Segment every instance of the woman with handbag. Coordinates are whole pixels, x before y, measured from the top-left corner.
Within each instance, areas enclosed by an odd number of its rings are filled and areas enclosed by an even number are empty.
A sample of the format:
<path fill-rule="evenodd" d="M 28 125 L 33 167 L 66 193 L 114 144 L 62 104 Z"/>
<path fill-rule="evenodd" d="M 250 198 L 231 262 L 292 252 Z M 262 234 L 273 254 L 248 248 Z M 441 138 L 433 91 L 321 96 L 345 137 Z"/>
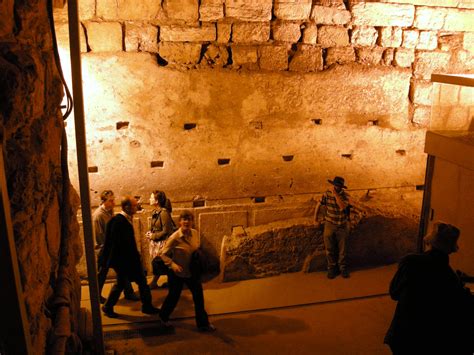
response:
<path fill-rule="evenodd" d="M 151 205 L 155 206 L 155 209 L 153 210 L 150 228 L 146 235 L 150 242 L 149 247 L 153 270 L 153 278 L 149 285 L 150 289 L 154 289 L 158 288 L 158 280 L 161 275 L 167 275 L 168 269 L 159 256 L 158 256 L 165 243 L 168 238 L 176 229 L 173 221 L 171 217 L 171 204 L 163 191 L 156 190 L 151 194 L 150 201 Z M 166 282 L 161 286 L 166 288 Z M 165 207 L 169 205 L 170 209 Z"/>
<path fill-rule="evenodd" d="M 200 279 L 192 269 L 192 260 L 197 251 L 200 247 L 200 236 L 197 230 L 192 228 L 194 219 L 193 214 L 189 211 L 183 211 L 180 215 L 179 222 L 180 228 L 169 237 L 162 250 L 160 256 L 164 262 L 170 269 L 168 276 L 169 288 L 168 294 L 160 310 L 160 317 L 164 324 L 168 326 L 168 321 L 179 300 L 184 284 L 186 284 L 192 294 L 194 304 L 196 324 L 199 330 L 207 332 L 217 330 L 209 321 L 207 313 L 204 307 L 204 298 L 202 285 Z"/>

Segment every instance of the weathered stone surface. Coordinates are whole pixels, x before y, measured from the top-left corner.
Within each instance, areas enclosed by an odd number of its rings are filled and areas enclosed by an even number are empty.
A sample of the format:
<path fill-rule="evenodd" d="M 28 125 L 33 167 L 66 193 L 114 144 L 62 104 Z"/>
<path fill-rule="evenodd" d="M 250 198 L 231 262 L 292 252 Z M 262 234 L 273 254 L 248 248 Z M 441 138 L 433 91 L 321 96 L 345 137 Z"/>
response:
<path fill-rule="evenodd" d="M 168 19 L 176 20 L 181 21 L 188 22 L 192 23 L 198 20 L 199 16 L 199 0 L 163 0 L 163 6 L 166 12 Z M 155 2 L 159 5 L 160 1 Z"/>
<path fill-rule="evenodd" d="M 375 65 L 376 65 L 380 64 L 384 50 L 384 48 L 380 47 L 366 48 L 368 47 L 361 47 L 363 48 L 358 48 L 356 49 L 357 57 L 357 61 L 362 64 Z"/>
<path fill-rule="evenodd" d="M 415 107 L 413 117 L 413 123 L 420 127 L 426 128 L 430 126 L 431 112 L 431 107 L 429 106 L 417 106 L 419 107 Z"/>
<path fill-rule="evenodd" d="M 85 25 L 87 31 L 88 45 L 92 52 L 115 52 L 122 51 L 122 27 L 120 23 L 116 22 L 87 22 L 83 25 Z"/>
<path fill-rule="evenodd" d="M 258 59 L 258 56 L 257 47 L 253 46 L 242 46 L 234 45 L 236 46 L 232 46 L 232 60 L 235 65 L 241 65 L 251 63 L 257 63 Z"/>
<path fill-rule="evenodd" d="M 402 47 L 405 48 L 410 48 L 412 49 L 417 47 L 419 36 L 419 31 L 415 30 L 404 30 L 403 33 L 403 38 Z"/>
<path fill-rule="evenodd" d="M 360 3 L 356 2 L 351 9 L 354 25 L 367 26 L 389 26 L 408 27 L 413 24 L 415 11 L 415 7 L 411 5 L 388 4 L 369 2 L 364 2 Z"/>
<path fill-rule="evenodd" d="M 439 49 L 443 51 L 448 51 L 452 52 L 461 48 L 462 48 L 463 44 L 463 35 L 459 33 L 454 34 L 452 33 L 441 33 L 439 37 Z"/>
<path fill-rule="evenodd" d="M 463 43 L 463 48 L 471 53 L 471 55 L 474 55 L 474 32 L 466 32 L 465 34 L 464 32 Z"/>
<path fill-rule="evenodd" d="M 311 203 L 311 201 L 301 204 L 289 206 L 282 206 L 274 205 L 264 208 L 260 209 L 256 209 L 250 214 L 253 221 L 252 225 L 259 225 L 266 224 L 274 222 L 297 218 L 306 218 L 314 216 L 315 203 Z"/>
<path fill-rule="evenodd" d="M 154 53 L 158 53 L 158 28 L 152 25 L 148 24 L 139 24 L 131 22 L 127 22 L 125 25 L 125 51 L 142 51 Z"/>
<path fill-rule="evenodd" d="M 251 22 L 246 23 L 234 23 L 232 26 L 232 42 L 237 43 L 265 42 L 269 40 L 270 34 L 270 22 L 259 22 L 255 23 Z"/>
<path fill-rule="evenodd" d="M 432 105 L 432 83 L 429 81 L 416 80 L 411 83 L 410 90 L 410 98 L 413 103 L 417 105 Z"/>
<path fill-rule="evenodd" d="M 382 58 L 384 66 L 385 65 L 391 65 L 394 59 L 394 55 L 395 51 L 393 48 L 390 48 L 385 50 Z"/>
<path fill-rule="evenodd" d="M 201 50 L 201 44 L 189 43 L 160 42 L 159 47 L 159 55 L 168 62 L 182 64 L 195 64 L 199 62 Z"/>
<path fill-rule="evenodd" d="M 433 31 L 421 31 L 419 35 L 418 45 L 417 43 L 416 49 L 423 50 L 433 50 L 437 48 L 438 46 L 438 41 L 437 32 Z"/>
<path fill-rule="evenodd" d="M 440 6 L 444 7 L 473 8 L 474 6 L 471 0 L 379 0 L 380 2 L 393 3 L 398 3 L 418 5 L 423 5 L 427 6 L 440 7 Z M 356 0 L 350 0 L 353 1 L 358 1 Z"/>
<path fill-rule="evenodd" d="M 308 72 L 322 70 L 323 66 L 322 49 L 318 47 L 310 45 L 299 45 L 296 52 L 292 58 L 289 66 L 289 70 L 293 71 L 297 71 Z"/>
<path fill-rule="evenodd" d="M 217 42 L 220 43 L 225 43 L 229 42 L 231 38 L 232 24 L 223 22 L 218 22 L 217 25 Z"/>
<path fill-rule="evenodd" d="M 473 22 L 474 14 L 474 10 L 466 10 L 448 9 L 447 11 L 445 20 L 443 28 L 446 31 L 463 31 L 470 32 L 474 31 L 474 20 Z"/>
<path fill-rule="evenodd" d="M 344 10 L 346 9 L 346 4 L 345 6 L 344 0 L 313 0 L 313 5 L 314 5 L 337 8 L 337 9 Z"/>
<path fill-rule="evenodd" d="M 204 57 L 204 59 L 208 64 L 212 65 L 223 66 L 227 64 L 229 57 L 229 53 L 227 47 L 223 46 L 217 46 L 212 44 L 207 47 Z"/>
<path fill-rule="evenodd" d="M 352 44 L 358 46 L 372 46 L 376 43 L 378 36 L 378 32 L 374 27 L 356 26 L 352 29 L 351 42 Z"/>
<path fill-rule="evenodd" d="M 308 44 L 316 44 L 317 42 L 317 34 L 318 30 L 316 24 L 312 23 L 308 23 L 304 25 L 305 27 L 303 31 L 303 40 L 302 38 L 303 43 Z"/>
<path fill-rule="evenodd" d="M 349 37 L 347 29 L 341 26 L 323 26 L 319 28 L 318 33 L 317 43 L 320 44 L 323 48 L 334 47 L 343 47 L 349 45 Z"/>
<path fill-rule="evenodd" d="M 81 21 L 87 20 L 91 19 L 95 17 L 96 5 L 96 0 L 82 0 L 78 2 L 79 13 L 79 17 Z"/>
<path fill-rule="evenodd" d="M 321 249 L 322 250 L 317 250 L 307 257 L 304 262 L 302 269 L 302 271 L 307 273 L 310 272 L 323 271 L 327 270 L 327 260 L 326 253 L 325 251 Z"/>
<path fill-rule="evenodd" d="M 415 56 L 415 60 L 413 70 L 415 77 L 425 79 L 430 79 L 432 72 L 446 72 L 449 66 L 450 59 L 451 57 L 450 53 L 437 51 L 435 52 L 417 52 Z"/>
<path fill-rule="evenodd" d="M 411 66 L 415 59 L 415 52 L 413 49 L 397 48 L 395 51 L 394 60 L 394 64 L 400 67 L 407 68 L 411 68 Z"/>
<path fill-rule="evenodd" d="M 382 27 L 380 31 L 379 44 L 383 47 L 398 47 L 401 45 L 402 41 L 402 29 L 398 27 Z"/>
<path fill-rule="evenodd" d="M 201 27 L 177 26 L 179 25 L 164 26 L 160 27 L 160 41 L 179 42 L 193 42 L 216 41 L 216 28 L 215 24 L 211 23 L 202 23 Z"/>
<path fill-rule="evenodd" d="M 226 17 L 230 17 L 235 18 L 242 21 L 255 21 L 259 22 L 264 21 L 270 21 L 272 14 L 272 0 L 227 0 L 225 3 L 225 11 Z"/>
<path fill-rule="evenodd" d="M 262 46 L 259 51 L 260 53 L 260 58 L 259 62 L 260 64 L 260 68 L 266 70 L 275 70 L 275 71 L 288 69 L 288 47 L 284 46 Z"/>
<path fill-rule="evenodd" d="M 355 61 L 355 52 L 353 47 L 350 46 L 346 47 L 336 47 L 328 48 L 327 52 L 326 61 L 326 65 L 331 66 L 329 65 L 336 64 L 345 64 L 350 63 Z"/>
<path fill-rule="evenodd" d="M 215 21 L 224 18 L 224 0 L 201 0 L 199 8 L 199 21 Z"/>
<path fill-rule="evenodd" d="M 299 23 L 287 22 L 276 22 L 272 24 L 273 39 L 277 41 L 288 42 L 298 42 L 301 36 L 301 31 Z"/>
<path fill-rule="evenodd" d="M 444 24 L 444 22 L 446 15 L 446 8 L 424 7 L 417 7 L 415 13 L 415 18 L 414 27 L 423 30 L 438 30 L 442 28 Z"/>
<path fill-rule="evenodd" d="M 14 1 L 4 1 L 0 2 L 0 12 L 2 15 L 2 20 L 0 23 L 0 38 L 8 37 L 12 36 L 14 24 Z"/>
<path fill-rule="evenodd" d="M 276 18 L 284 20 L 305 20 L 309 18 L 312 4 L 311 0 L 274 0 L 274 5 L 273 12 Z"/>
<path fill-rule="evenodd" d="M 137 20 L 139 21 L 152 20 L 156 18 L 160 10 L 160 1 L 152 0 L 135 1 L 121 0 L 99 0 L 96 5 L 96 16 L 106 20 Z"/>
<path fill-rule="evenodd" d="M 351 13 L 345 9 L 341 9 L 333 7 L 318 6 L 314 6 L 311 12 L 311 20 L 318 24 L 331 25 L 344 25 L 349 23 L 351 19 Z"/>

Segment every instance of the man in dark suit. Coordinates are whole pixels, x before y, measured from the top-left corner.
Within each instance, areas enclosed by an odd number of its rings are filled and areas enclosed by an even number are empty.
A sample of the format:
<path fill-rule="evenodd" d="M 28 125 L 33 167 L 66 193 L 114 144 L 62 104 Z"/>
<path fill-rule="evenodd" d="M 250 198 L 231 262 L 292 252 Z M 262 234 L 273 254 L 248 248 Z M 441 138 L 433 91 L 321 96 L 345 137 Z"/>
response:
<path fill-rule="evenodd" d="M 152 305 L 151 293 L 144 272 L 135 239 L 133 225 L 133 216 L 137 211 L 138 202 L 134 197 L 128 196 L 124 196 L 121 202 L 122 211 L 111 219 L 107 225 L 106 230 L 106 235 L 101 262 L 103 267 L 113 268 L 117 275 L 117 279 L 110 292 L 109 296 L 102 309 L 106 316 L 114 318 L 119 315 L 115 313 L 113 308 L 117 302 L 128 280 L 135 282 L 138 286 L 142 303 L 142 312 L 148 314 L 157 314 L 160 310 Z"/>

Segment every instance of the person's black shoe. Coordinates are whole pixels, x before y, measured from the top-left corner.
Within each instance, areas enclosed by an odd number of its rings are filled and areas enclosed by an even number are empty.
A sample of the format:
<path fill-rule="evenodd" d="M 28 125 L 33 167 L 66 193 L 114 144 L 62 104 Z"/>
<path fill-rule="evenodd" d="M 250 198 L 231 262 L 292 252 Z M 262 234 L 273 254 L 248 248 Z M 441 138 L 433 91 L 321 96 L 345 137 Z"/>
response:
<path fill-rule="evenodd" d="M 155 307 L 151 305 L 147 306 L 142 306 L 142 313 L 151 315 L 155 314 L 158 314 L 160 311 L 160 309 Z"/>
<path fill-rule="evenodd" d="M 333 270 L 329 270 L 327 276 L 328 279 L 334 279 L 338 274 L 336 270 L 332 269 Z"/>
<path fill-rule="evenodd" d="M 350 274 L 348 270 L 344 269 L 343 271 L 342 269 L 341 276 L 344 278 L 349 278 L 350 276 Z"/>
<path fill-rule="evenodd" d="M 202 326 L 198 327 L 198 330 L 202 332 L 213 332 L 217 330 L 217 329 L 213 324 L 209 323 L 208 325 L 204 326 Z"/>
<path fill-rule="evenodd" d="M 106 298 L 100 295 L 99 298 L 100 304 L 104 304 L 106 302 Z"/>
<path fill-rule="evenodd" d="M 104 306 L 102 306 L 102 310 L 105 316 L 109 317 L 110 318 L 117 318 L 119 315 L 116 313 L 115 313 L 113 309 L 108 308 Z"/>
<path fill-rule="evenodd" d="M 139 301 L 140 299 L 140 297 L 139 297 L 133 293 L 131 294 L 129 294 L 125 295 L 125 299 L 132 301 Z"/>

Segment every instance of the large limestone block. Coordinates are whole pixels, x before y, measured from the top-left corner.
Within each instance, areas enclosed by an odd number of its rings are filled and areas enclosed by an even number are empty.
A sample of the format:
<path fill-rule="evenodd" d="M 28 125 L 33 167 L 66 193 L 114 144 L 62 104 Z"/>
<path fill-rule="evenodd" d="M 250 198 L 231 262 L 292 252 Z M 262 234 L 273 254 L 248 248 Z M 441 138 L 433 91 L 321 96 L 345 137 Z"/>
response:
<path fill-rule="evenodd" d="M 362 64 L 375 65 L 376 65 L 380 64 L 384 50 L 384 48 L 382 47 L 374 47 L 370 48 L 366 47 L 356 48 L 357 56 L 357 61 Z"/>
<path fill-rule="evenodd" d="M 308 23 L 304 25 L 303 34 L 303 40 L 302 38 L 303 43 L 308 44 L 316 44 L 317 42 L 317 34 L 318 30 L 316 24 L 312 23 Z"/>
<path fill-rule="evenodd" d="M 164 42 L 160 42 L 159 47 L 159 55 L 168 62 L 182 64 L 195 64 L 199 62 L 200 58 L 201 48 L 201 44 L 191 43 L 182 43 Z"/>
<path fill-rule="evenodd" d="M 87 31 L 88 45 L 92 52 L 115 52 L 122 51 L 122 27 L 120 23 L 116 22 L 87 22 L 83 25 L 85 25 Z"/>
<path fill-rule="evenodd" d="M 429 52 L 421 51 L 416 53 L 414 65 L 413 70 L 415 77 L 425 79 L 430 79 L 432 72 L 445 72 L 448 70 L 451 56 L 451 54 L 446 52 L 437 51 Z"/>
<path fill-rule="evenodd" d="M 395 48 L 400 46 L 402 42 L 402 29 L 398 27 L 382 27 L 380 31 L 379 44 L 383 47 L 388 47 Z"/>
<path fill-rule="evenodd" d="M 471 55 L 474 55 L 474 32 L 466 32 L 465 34 L 464 32 L 463 43 L 463 48 L 471 53 Z"/>
<path fill-rule="evenodd" d="M 216 21 L 224 17 L 224 0 L 201 0 L 199 8 L 199 21 Z"/>
<path fill-rule="evenodd" d="M 345 10 L 346 8 L 345 1 L 343 0 L 313 0 L 313 5 L 320 6 L 336 8 L 341 10 Z"/>
<path fill-rule="evenodd" d="M 349 23 L 351 19 L 351 13 L 344 8 L 342 9 L 332 7 L 318 6 L 314 6 L 311 12 L 311 20 L 316 21 L 314 22 L 318 24 L 331 25 L 345 25 Z"/>
<path fill-rule="evenodd" d="M 403 32 L 403 36 L 402 47 L 405 48 L 412 48 L 410 49 L 416 48 L 419 38 L 419 31 L 415 30 L 404 30 Z"/>
<path fill-rule="evenodd" d="M 269 21 L 272 16 L 272 0 L 226 0 L 225 5 L 225 13 L 226 17 L 234 18 L 243 21 L 254 21 L 258 22 L 265 21 Z"/>
<path fill-rule="evenodd" d="M 400 67 L 405 68 L 411 68 L 411 66 L 415 59 L 415 51 L 412 49 L 401 48 L 397 48 L 395 51 L 394 60 L 394 64 Z"/>
<path fill-rule="evenodd" d="M 57 41 L 60 48 L 69 49 L 69 28 L 68 23 L 56 23 L 55 25 L 56 35 Z M 80 49 L 81 53 L 87 52 L 87 41 L 84 30 L 83 26 L 79 26 L 80 44 Z"/>
<path fill-rule="evenodd" d="M 212 23 L 204 23 L 199 27 L 193 27 L 176 25 L 164 26 L 160 26 L 160 41 L 179 42 L 195 42 L 216 41 L 216 25 Z"/>
<path fill-rule="evenodd" d="M 433 84 L 429 81 L 416 80 L 412 82 L 410 89 L 410 98 L 413 103 L 417 105 L 432 105 L 432 98 Z"/>
<path fill-rule="evenodd" d="M 222 22 L 218 22 L 217 25 L 217 42 L 220 43 L 225 43 L 229 42 L 231 38 L 232 24 L 230 23 Z"/>
<path fill-rule="evenodd" d="M 466 10 L 448 9 L 447 11 L 443 29 L 446 31 L 463 31 L 470 32 L 474 31 L 474 10 Z"/>
<path fill-rule="evenodd" d="M 166 12 L 168 19 L 181 21 L 188 22 L 194 22 L 198 20 L 199 16 L 199 0 L 163 0 L 163 6 Z M 161 1 L 157 1 L 158 5 Z"/>
<path fill-rule="evenodd" d="M 311 10 L 312 2 L 311 0 L 275 0 L 274 5 L 273 12 L 276 18 L 284 20 L 305 20 L 309 18 Z"/>
<path fill-rule="evenodd" d="M 435 31 L 422 31 L 419 33 L 419 37 L 418 42 L 416 46 L 416 49 L 423 50 L 435 50 L 438 46 L 438 39 L 437 32 Z"/>
<path fill-rule="evenodd" d="M 289 67 L 289 71 L 296 71 L 307 72 L 318 71 L 323 69 L 323 65 L 322 48 L 310 45 L 299 45 L 298 49 L 292 58 Z"/>
<path fill-rule="evenodd" d="M 295 43 L 298 42 L 301 36 L 301 29 L 299 23 L 289 22 L 275 22 L 272 25 L 273 40 L 278 41 L 287 42 L 291 42 Z"/>
<path fill-rule="evenodd" d="M 242 23 L 234 23 L 232 26 L 232 42 L 237 43 L 265 42 L 269 40 L 270 34 L 270 22 L 244 22 Z"/>
<path fill-rule="evenodd" d="M 81 21 L 87 20 L 91 19 L 95 17 L 96 5 L 96 0 L 82 0 L 78 2 L 79 12 L 79 16 Z"/>
<path fill-rule="evenodd" d="M 106 20 L 132 20 L 143 21 L 155 19 L 161 9 L 160 1 L 152 0 L 131 1 L 127 0 L 99 0 L 96 5 L 96 16 Z"/>
<path fill-rule="evenodd" d="M 284 46 L 261 46 L 260 49 L 260 68 L 266 70 L 278 71 L 283 70 L 288 70 L 288 47 Z"/>
<path fill-rule="evenodd" d="M 258 54 L 257 47 L 253 46 L 242 46 L 236 45 L 231 47 L 233 64 L 238 65 L 240 65 L 252 63 L 257 63 L 258 59 Z"/>
<path fill-rule="evenodd" d="M 417 125 L 419 127 L 427 128 L 430 126 L 431 114 L 431 106 L 418 106 L 414 108 L 413 119 L 413 123 Z"/>
<path fill-rule="evenodd" d="M 376 43 L 378 36 L 378 31 L 374 27 L 358 26 L 354 26 L 351 36 L 351 44 L 358 46 L 372 46 Z"/>
<path fill-rule="evenodd" d="M 411 5 L 387 4 L 371 2 L 357 2 L 351 9 L 354 25 L 367 26 L 389 26 L 408 27 L 413 24 L 415 11 L 415 7 Z"/>
<path fill-rule="evenodd" d="M 319 28 L 318 33 L 317 43 L 324 48 L 333 47 L 343 47 L 349 45 L 349 37 L 348 32 L 346 28 L 342 26 L 323 26 Z"/>
<path fill-rule="evenodd" d="M 127 52 L 132 51 L 142 51 L 154 53 L 158 53 L 158 28 L 152 25 L 139 23 L 127 22 L 125 25 L 125 49 Z"/>
<path fill-rule="evenodd" d="M 0 1 L 0 12 L 2 17 L 2 21 L 0 21 L 0 39 L 5 37 L 9 37 L 13 35 L 14 19 L 14 1 L 12 0 Z"/>
<path fill-rule="evenodd" d="M 353 62 L 356 60 L 354 47 L 348 46 L 346 47 L 336 47 L 328 48 L 327 52 L 326 61 L 326 65 L 331 66 L 329 65 L 336 64 L 345 64 Z"/>
<path fill-rule="evenodd" d="M 416 7 L 414 27 L 424 30 L 437 30 L 442 29 L 446 15 L 446 8 L 426 7 Z"/>
<path fill-rule="evenodd" d="M 297 218 L 306 218 L 314 216 L 315 204 L 313 203 L 307 203 L 303 205 L 297 205 L 290 207 L 285 207 L 273 206 L 268 208 L 258 209 L 254 210 L 253 215 L 253 225 L 260 225 L 280 221 Z"/>
<path fill-rule="evenodd" d="M 420 5 L 437 7 L 472 8 L 474 8 L 474 3 L 470 0 L 379 0 L 380 2 L 391 3 L 407 4 Z M 357 0 L 350 0 L 353 1 L 359 1 Z"/>

